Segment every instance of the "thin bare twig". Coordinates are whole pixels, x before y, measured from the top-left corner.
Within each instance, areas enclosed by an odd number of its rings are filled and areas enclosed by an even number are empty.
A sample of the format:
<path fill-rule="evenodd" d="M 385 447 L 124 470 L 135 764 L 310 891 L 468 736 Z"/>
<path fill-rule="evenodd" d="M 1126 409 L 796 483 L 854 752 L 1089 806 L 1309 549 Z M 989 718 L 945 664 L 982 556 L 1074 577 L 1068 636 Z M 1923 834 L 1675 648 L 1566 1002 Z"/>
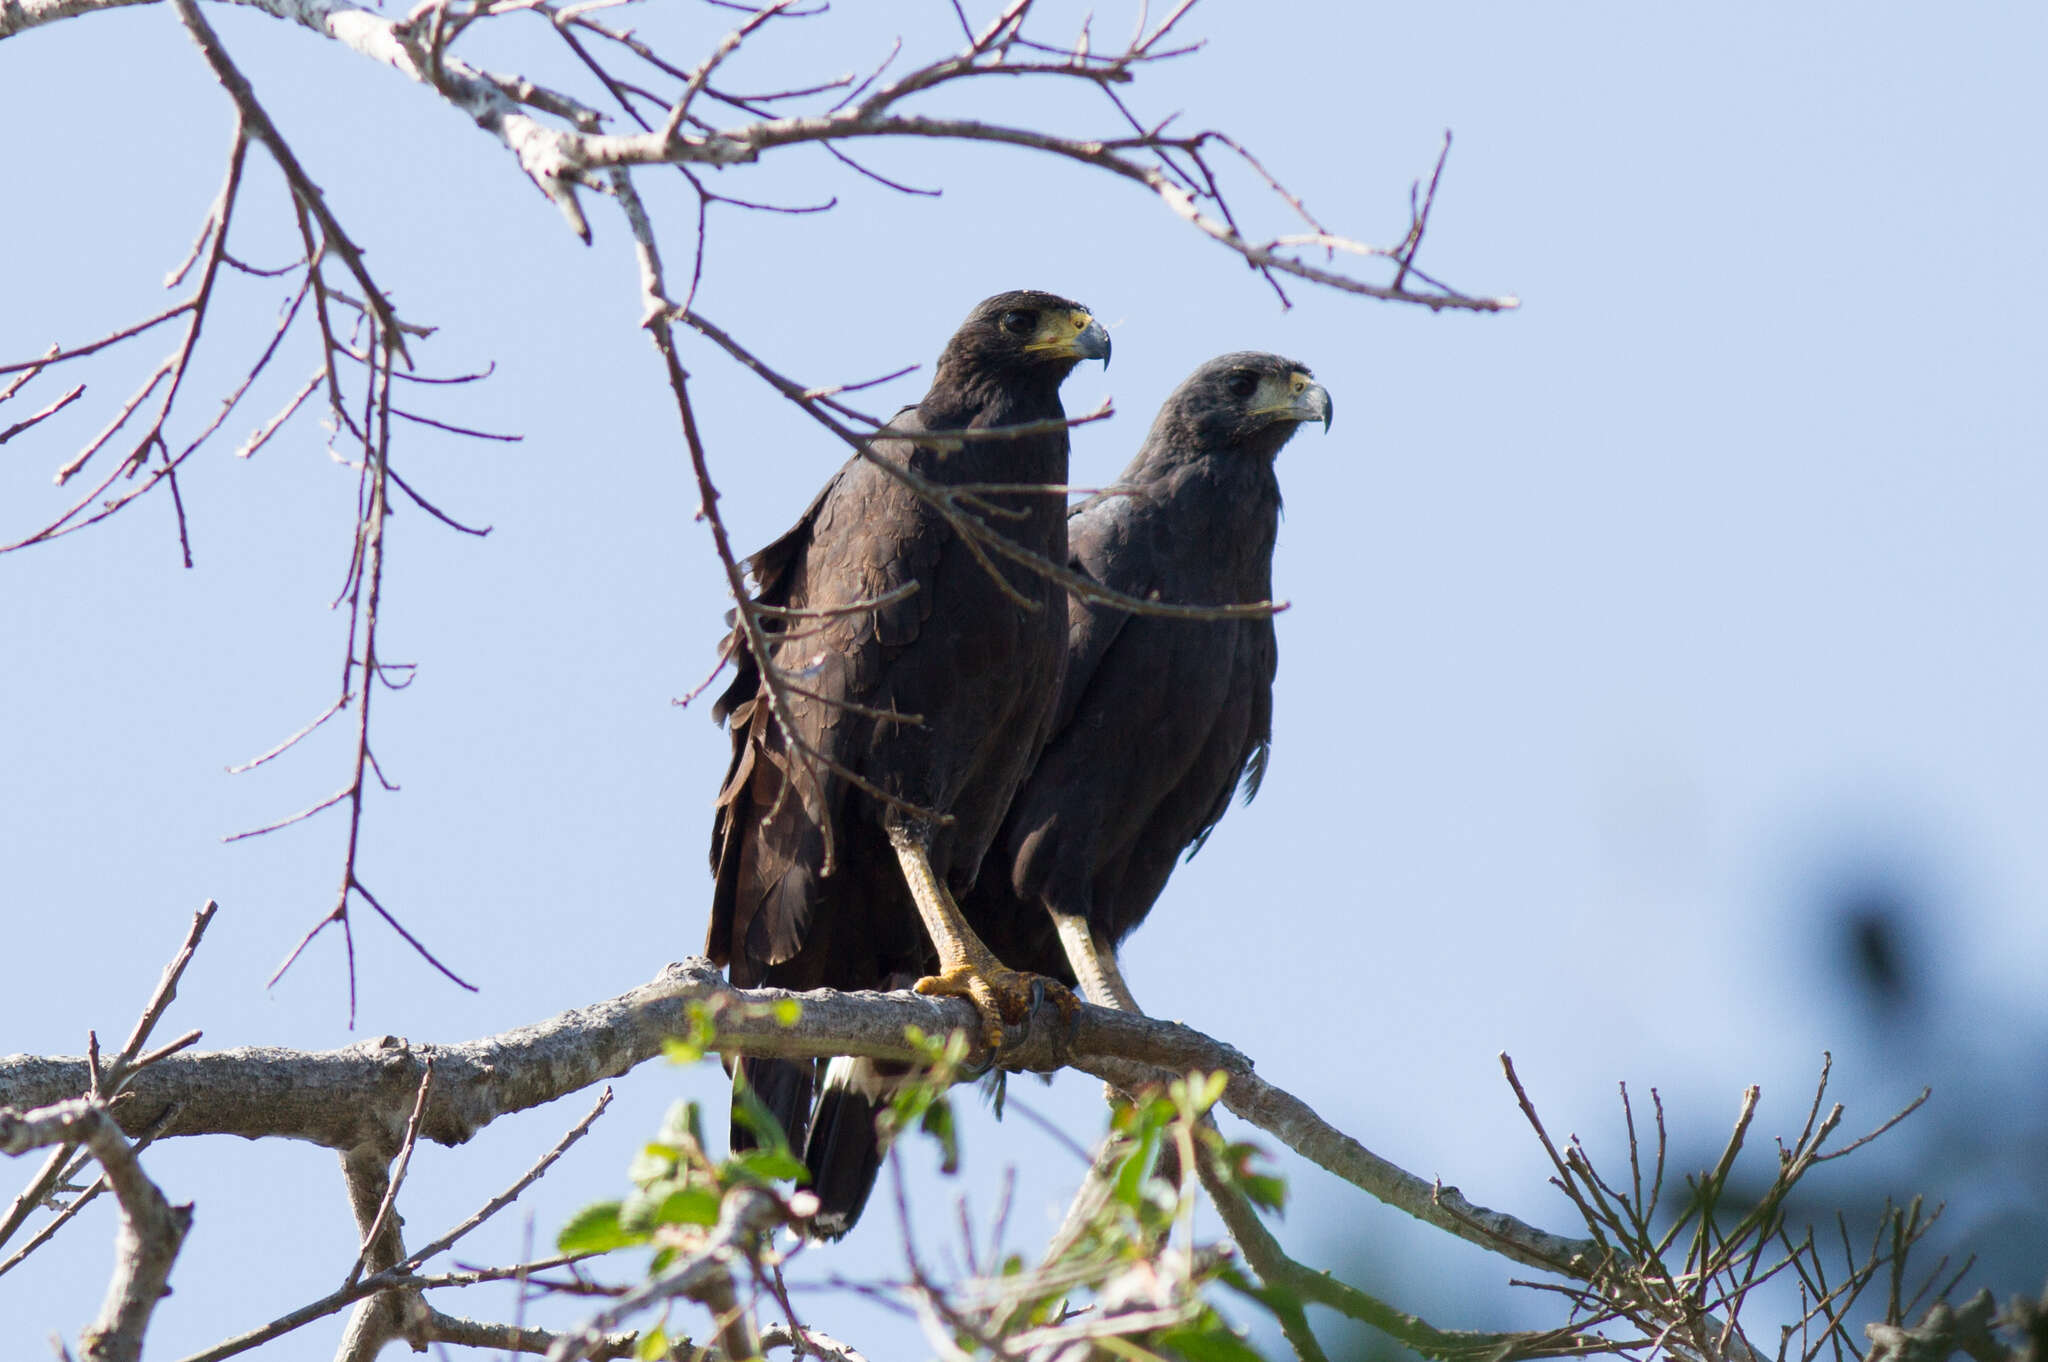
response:
<path fill-rule="evenodd" d="M 31 415 L 0 430 L 0 444 L 4 444 L 15 436 L 24 432 L 52 417 L 83 396 L 87 385 L 79 383 L 62 395 Z"/>
<path fill-rule="evenodd" d="M 0 1263 L 0 1276 L 12 1269 L 49 1241 L 67 1224 L 110 1186 L 104 1172 L 78 1193 L 13 1254 Z M 182 1109 L 182 1104 L 173 1103 L 166 1106 L 149 1126 L 140 1132 L 131 1148 L 137 1157 L 150 1146 Z M 68 1181 L 85 1161 L 86 1156 L 81 1155 L 61 1180 Z"/>
<path fill-rule="evenodd" d="M 894 461 L 874 456 L 873 440 L 892 437 L 887 426 L 871 433 L 852 430 L 808 395 L 814 391 L 777 372 L 718 325 L 694 312 L 680 317 L 855 450 L 939 512 L 986 565 L 986 549 L 1058 584 L 1079 599 L 1141 615 L 1197 620 L 1265 618 L 1287 609 L 1286 601 L 1271 601 L 1215 605 L 1164 602 L 1121 594 L 1018 545 L 975 516 L 960 510 L 961 495 L 973 495 L 978 484 L 964 488 L 935 483 Z M 937 444 L 975 432 L 943 431 L 915 436 L 920 443 Z M 1102 418 L 1094 415 L 1062 421 L 1064 425 Z M 998 582 L 1007 586 L 1007 579 L 988 565 Z"/>
<path fill-rule="evenodd" d="M 369 1226 L 362 1234 L 362 1245 L 355 1261 L 344 1280 L 344 1286 L 352 1286 L 359 1280 L 390 1215 L 406 1174 L 425 1110 L 433 1079 L 433 1062 L 430 1056 L 423 1067 L 417 1096 L 396 1158 L 393 1162 L 383 1197 Z"/>
<path fill-rule="evenodd" d="M 420 1278 L 415 1270 L 513 1202 L 557 1161 L 563 1152 L 583 1136 L 612 1100 L 609 1086 L 586 1115 L 512 1185 L 458 1225 L 396 1265 L 360 1279 L 268 1323 L 185 1358 L 182 1362 L 219 1362 L 340 1311 L 354 1303 L 388 1289 L 425 1289 L 436 1286 L 470 1284 L 456 1276 L 444 1278 Z"/>

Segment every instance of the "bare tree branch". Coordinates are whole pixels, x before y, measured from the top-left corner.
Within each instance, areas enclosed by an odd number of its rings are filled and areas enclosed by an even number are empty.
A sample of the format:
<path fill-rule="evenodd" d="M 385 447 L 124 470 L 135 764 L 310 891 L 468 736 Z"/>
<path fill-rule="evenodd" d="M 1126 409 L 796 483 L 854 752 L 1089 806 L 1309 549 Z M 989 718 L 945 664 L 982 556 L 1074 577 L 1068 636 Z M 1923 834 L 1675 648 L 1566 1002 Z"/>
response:
<path fill-rule="evenodd" d="M 1909 1328 L 1894 1324 L 1871 1324 L 1864 1330 L 1873 1345 L 1865 1362 L 1945 1362 L 1959 1351 L 1980 1362 L 2009 1362 L 2010 1353 L 1991 1333 L 1996 1311 L 1992 1295 L 1984 1290 L 1960 1307 L 1952 1307 L 1940 1302 L 1931 1307 L 1920 1324 Z"/>
<path fill-rule="evenodd" d="M 136 1076 L 136 1105 L 152 1113 L 175 1101 L 184 1104 L 165 1136 L 218 1133 L 303 1139 L 343 1150 L 376 1138 L 396 1148 L 429 1056 L 438 1075 L 420 1129 L 423 1137 L 449 1146 L 464 1142 L 491 1121 L 625 1072 L 660 1053 L 663 1037 L 687 1033 L 693 1008 L 712 1019 L 720 1053 L 802 1058 L 840 1054 L 916 1062 L 921 1052 L 904 1038 L 906 1025 L 932 1036 L 963 1030 L 978 1048 L 979 1020 L 970 1003 L 921 995 L 733 989 L 707 960 L 695 959 L 624 995 L 497 1036 L 455 1045 L 418 1045 L 386 1038 L 322 1053 L 253 1049 L 177 1055 Z M 1597 1244 L 1546 1233 L 1392 1165 L 1323 1120 L 1306 1103 L 1262 1079 L 1238 1051 L 1186 1026 L 1083 1004 L 1070 1031 L 1054 1016 L 1035 1016 L 1004 1045 L 1005 1067 L 1051 1070 L 1066 1062 L 1128 1090 L 1168 1075 L 1221 1070 L 1230 1076 L 1223 1105 L 1306 1157 L 1399 1209 L 1523 1264 L 1583 1279 L 1600 1265 Z M 84 1060 L 22 1056 L 0 1059 L 0 1103 L 18 1106 L 59 1100 L 85 1087 Z M 774 1004 L 799 1002 L 803 1015 L 793 1026 L 781 1025 Z"/>
<path fill-rule="evenodd" d="M 179 981 L 218 909 L 210 899 L 194 916 L 182 945 L 167 965 L 117 1057 L 67 1096 L 95 1092 L 110 1100 L 125 1090 L 136 1073 L 136 1060 L 161 1017 L 176 996 Z M 4 1220 L 0 1220 L 0 1244 L 11 1238 L 32 1211 L 47 1198 L 66 1162 L 76 1150 L 76 1143 L 58 1147 L 24 1192 L 18 1195 Z M 0 1096 L 0 1107 L 46 1106 L 40 1101 L 13 1101 Z"/>
<path fill-rule="evenodd" d="M 787 1211 L 781 1199 L 757 1187 L 742 1184 L 726 1194 L 717 1223 L 701 1245 L 591 1317 L 575 1331 L 564 1334 L 548 1354 L 549 1362 L 584 1362 L 608 1330 L 650 1306 L 681 1296 L 705 1303 L 724 1319 L 719 1343 L 728 1358 L 757 1358 L 763 1351 L 748 1314 L 731 1304 L 731 1280 L 736 1265 L 759 1256 L 759 1240 L 786 1219 Z"/>
<path fill-rule="evenodd" d="M 415 1270 L 510 1204 L 545 1173 L 584 1134 L 612 1101 L 608 1087 L 585 1117 L 504 1192 L 424 1248 L 378 1265 L 378 1270 L 258 1328 L 236 1336 L 188 1358 L 183 1362 L 220 1362 L 364 1300 L 373 1302 L 353 1320 L 343 1343 L 343 1354 L 368 1348 L 372 1357 L 383 1344 L 422 1324 L 432 1311 L 417 1294 L 432 1287 L 469 1285 L 482 1280 L 501 1280 L 507 1274 L 473 1273 L 436 1278 L 419 1278 Z M 369 1215 L 382 1200 L 382 1163 L 374 1144 L 364 1144 L 344 1153 L 344 1173 L 361 1228 L 368 1230 Z M 395 1225 L 384 1230 L 379 1258 L 402 1253 Z"/>
<path fill-rule="evenodd" d="M 843 157 L 842 143 L 869 138 L 933 138 L 1006 144 L 1085 164 L 1147 189 L 1174 214 L 1269 278 L 1284 274 L 1344 292 L 1443 309 L 1498 311 L 1516 307 L 1514 298 L 1472 296 L 1449 290 L 1415 292 L 1406 287 L 1423 214 L 1399 249 L 1385 250 L 1321 232 L 1260 242 L 1244 235 L 1206 157 L 1212 145 L 1243 159 L 1295 210 L 1301 204 L 1226 136 L 1208 131 L 1177 137 L 1140 129 L 1130 136 L 1082 139 L 977 120 L 900 113 L 899 105 L 944 85 L 985 76 L 1085 80 L 1104 88 L 1130 81 L 1136 68 L 1192 51 L 1157 47 L 1157 38 L 1187 11 L 1184 5 L 1150 35 L 1139 34 L 1120 55 L 1034 44 L 1059 61 L 1016 60 L 1009 55 L 1031 5 L 1012 6 L 958 54 L 928 62 L 826 113 L 768 117 L 734 128 L 711 128 L 688 111 L 713 69 L 782 6 L 772 5 L 726 38 L 694 72 L 661 61 L 658 68 L 684 84 L 660 126 L 630 135 L 551 126 L 525 111 L 528 106 L 582 112 L 576 100 L 461 63 L 418 32 L 418 16 L 396 21 L 342 0 L 242 0 L 257 9 L 322 34 L 432 89 L 512 151 L 524 173 L 558 208 L 580 239 L 590 236 L 575 190 L 608 169 L 650 165 L 731 165 L 751 162 L 780 147 L 816 143 Z M 0 12 L 0 40 L 36 26 L 133 0 L 11 0 Z M 1301 249 L 1392 259 L 1400 269 L 1394 285 L 1376 284 L 1302 259 Z M 585 16 L 558 17 L 556 27 L 566 35 L 574 28 L 623 39 Z M 623 106 L 630 108 L 624 84 L 592 61 Z M 1194 177 L 1174 171 L 1174 156 L 1196 169 Z M 652 50 L 638 43 L 635 53 L 653 62 Z M 508 90 L 527 92 L 526 106 Z M 1119 102 L 1120 121 L 1134 122 Z"/>
<path fill-rule="evenodd" d="M 839 76 L 745 97 L 716 83 L 726 61 L 781 20 L 816 12 L 780 2 L 740 8 L 747 17 L 693 63 L 666 57 L 647 40 L 605 23 L 605 5 L 538 0 L 464 7 L 433 0 L 395 18 L 344 0 L 247 0 L 247 6 L 320 34 L 419 83 L 497 138 L 583 240 L 590 238 L 578 195 L 585 188 L 620 202 L 641 267 L 643 321 L 664 356 L 721 567 L 740 606 L 738 627 L 764 677 L 769 715 L 815 781 L 828 771 L 892 807 L 903 801 L 815 752 L 796 734 L 788 704 L 801 679 L 780 674 L 722 523 L 668 318 L 684 317 L 859 449 L 876 432 L 837 396 L 860 385 L 796 385 L 758 364 L 738 342 L 689 310 L 704 269 L 707 213 L 714 203 L 768 211 L 797 211 L 711 191 L 692 168 L 737 166 L 789 146 L 816 145 L 871 177 L 844 149 L 858 139 L 946 139 L 1009 145 L 1083 164 L 1140 186 L 1274 283 L 1287 274 L 1357 293 L 1439 308 L 1498 310 L 1513 300 L 1470 297 L 1431 283 L 1425 292 L 1408 287 L 1443 158 L 1401 244 L 1390 251 L 1332 235 L 1246 148 L 1221 131 L 1174 135 L 1138 119 L 1122 92 L 1150 65 L 1191 53 L 1198 45 L 1168 39 L 1192 6 L 1183 2 L 1156 24 L 1142 14 L 1125 47 L 1093 47 L 1087 25 L 1070 45 L 1027 37 L 1032 0 L 1013 0 L 978 28 L 963 23 L 965 46 L 891 73 L 894 55 L 863 82 Z M 99 340 L 0 368 L 22 373 L 6 394 L 46 371 L 182 315 L 184 335 L 95 438 L 59 471 L 72 476 L 148 405 L 154 416 L 126 459 L 54 522 L 8 548 L 37 543 L 102 521 L 161 483 L 169 483 L 185 561 L 192 556 L 178 468 L 214 436 L 278 351 L 309 295 L 321 349 L 319 369 L 237 452 L 248 454 L 268 440 L 324 380 L 333 424 L 360 448 L 359 518 L 342 599 L 350 606 L 348 649 L 337 708 L 357 706 L 352 772 L 336 794 L 243 836 L 276 831 L 343 804 L 349 813 L 340 877 L 331 905 L 280 966 L 279 975 L 329 926 L 341 927 L 353 1020 L 356 995 L 353 907 L 366 903 L 451 981 L 469 986 L 380 903 L 363 880 L 362 829 L 369 776 L 388 786 L 370 739 L 371 690 L 395 674 L 379 653 L 377 626 L 391 485 L 453 529 L 481 534 L 437 506 L 392 468 L 391 417 L 481 439 L 515 438 L 393 406 L 390 393 L 410 338 L 431 330 L 401 319 L 304 164 L 288 144 L 195 0 L 172 0 L 180 21 L 233 104 L 237 121 L 226 181 L 171 284 L 198 270 L 194 296 L 170 310 Z M 299 290 L 217 412 L 174 453 L 164 433 L 206 322 L 222 265 L 260 277 L 303 269 Z M 941 513 L 1003 589 L 1023 604 L 1006 574 L 1019 565 L 1096 604 L 1187 619 L 1261 616 L 1282 604 L 1132 601 L 1019 549 L 989 523 L 1007 512 L 988 497 L 1026 495 L 1017 488 L 939 488 L 905 468 L 888 471 Z M 450 50 L 470 30 L 494 17 L 539 12 L 640 131 L 605 133 L 601 114 L 572 95 L 464 63 Z M 995 77 L 1097 92 L 1114 115 L 1111 135 L 1078 138 L 969 118 L 934 118 L 909 107 L 933 93 Z M 227 248 L 249 143 L 260 144 L 282 171 L 304 248 L 302 260 L 275 272 L 243 264 Z M 698 195 L 694 270 L 682 305 L 667 296 L 654 227 L 633 185 L 636 169 L 676 166 Z M 1262 241 L 1247 235 L 1224 187 L 1230 167 L 1312 230 Z M 123 0 L 3 0 L 0 37 L 121 4 Z M 1393 285 L 1348 276 L 1327 265 L 1340 254 L 1388 264 Z M 354 309 L 370 334 L 362 345 L 336 327 L 331 308 Z M 359 414 L 349 409 L 342 360 L 365 367 Z M 47 404 L 9 433 L 40 428 L 69 398 Z M 135 487 L 93 510 L 116 478 L 145 473 Z M 332 286 L 323 271 L 332 262 L 348 275 L 349 291 Z M 960 433 L 960 439 L 1008 438 L 1021 430 Z M 702 111 L 714 109 L 743 121 L 721 127 Z"/>
<path fill-rule="evenodd" d="M 172 1206 L 146 1174 L 100 1097 L 89 1097 L 51 1105 L 22 1115 L 0 1108 L 0 1152 L 15 1155 L 53 1144 L 64 1150 L 84 1143 L 101 1165 L 122 1209 L 116 1237 L 114 1270 L 98 1318 L 81 1334 L 81 1354 L 92 1362 L 133 1362 L 141 1357 L 144 1335 L 192 1219 L 191 1205 Z"/>
<path fill-rule="evenodd" d="M 51 1239 L 111 1185 L 104 1171 L 92 1183 L 80 1191 L 18 1250 L 0 1263 L 1 1276 L 22 1262 Z M 143 1131 L 132 1147 L 132 1153 L 138 1157 L 155 1139 L 176 1108 L 167 1108 L 150 1128 Z M 81 1155 L 60 1179 L 60 1183 L 70 1183 L 89 1156 Z"/>

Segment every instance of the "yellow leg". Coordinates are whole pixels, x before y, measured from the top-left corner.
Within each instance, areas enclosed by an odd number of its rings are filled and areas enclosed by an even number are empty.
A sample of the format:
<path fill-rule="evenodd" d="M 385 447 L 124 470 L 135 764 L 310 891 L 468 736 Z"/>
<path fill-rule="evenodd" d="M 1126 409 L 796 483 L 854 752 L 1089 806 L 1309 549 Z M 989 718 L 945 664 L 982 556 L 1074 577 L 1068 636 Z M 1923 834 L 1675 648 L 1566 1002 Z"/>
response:
<path fill-rule="evenodd" d="M 1054 910 L 1051 914 L 1066 956 L 1084 993 L 1091 1002 L 1141 1015 L 1142 1011 L 1127 986 L 1116 963 L 1113 949 L 1093 933 L 1084 916 Z"/>
<path fill-rule="evenodd" d="M 1021 1023 L 1028 1014 L 1034 989 L 1041 986 L 1063 1011 L 1072 1010 L 1072 995 L 1056 981 L 1010 969 L 1000 962 L 974 932 L 931 867 L 923 841 L 908 829 L 891 827 L 890 838 L 919 914 L 939 957 L 939 973 L 917 981 L 915 991 L 929 995 L 968 997 L 982 1015 L 985 1041 L 992 1049 L 1001 1047 L 1005 1025 Z"/>

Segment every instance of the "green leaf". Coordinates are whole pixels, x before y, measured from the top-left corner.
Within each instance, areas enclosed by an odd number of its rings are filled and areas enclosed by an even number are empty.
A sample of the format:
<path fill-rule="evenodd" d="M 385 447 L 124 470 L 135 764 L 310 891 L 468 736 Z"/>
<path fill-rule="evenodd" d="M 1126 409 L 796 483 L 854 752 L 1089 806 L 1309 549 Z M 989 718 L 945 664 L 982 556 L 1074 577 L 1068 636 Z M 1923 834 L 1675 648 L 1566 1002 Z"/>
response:
<path fill-rule="evenodd" d="M 1155 1340 L 1159 1346 L 1184 1358 L 1189 1362 L 1264 1362 L 1259 1354 L 1241 1339 L 1219 1326 L 1209 1331 L 1184 1328 L 1173 1329 L 1157 1335 Z"/>
<path fill-rule="evenodd" d="M 671 1180 L 660 1180 L 633 1193 L 620 1204 L 618 1220 L 621 1231 L 644 1238 L 649 1235 L 656 1225 L 656 1211 L 667 1194 L 676 1184 Z"/>
<path fill-rule="evenodd" d="M 1249 1200 L 1259 1207 L 1277 1212 L 1283 1209 L 1286 1198 L 1286 1185 L 1284 1179 L 1276 1176 L 1260 1175 L 1246 1175 L 1239 1179 L 1240 1186 Z"/>
<path fill-rule="evenodd" d="M 745 1176 L 764 1182 L 808 1180 L 808 1170 L 802 1161 L 796 1158 L 784 1147 L 777 1149 L 762 1148 L 746 1151 L 728 1160 L 728 1167 Z"/>
<path fill-rule="evenodd" d="M 741 1076 L 745 1070 L 738 1070 L 733 1090 L 732 1117 L 753 1134 L 760 1144 L 759 1152 L 778 1153 L 788 1158 L 790 1152 L 787 1137 L 778 1120 Z"/>
<path fill-rule="evenodd" d="M 1144 1180 L 1156 1159 L 1160 1132 L 1154 1127 L 1145 1129 L 1120 1171 L 1112 1192 L 1116 1200 L 1135 1210 L 1140 1207 Z"/>
<path fill-rule="evenodd" d="M 656 1362 L 667 1355 L 669 1348 L 669 1343 L 664 1329 L 659 1326 L 655 1326 L 642 1333 L 635 1346 L 634 1356 L 642 1362 Z"/>
<path fill-rule="evenodd" d="M 1215 1280 L 1255 1302 L 1276 1315 L 1282 1311 L 1302 1308 L 1305 1303 L 1298 1294 L 1285 1287 L 1258 1283 L 1234 1268 L 1217 1272 Z"/>
<path fill-rule="evenodd" d="M 628 1175 L 632 1182 L 641 1187 L 673 1176 L 677 1170 L 677 1153 L 663 1152 L 673 1147 L 650 1144 L 637 1153 L 629 1164 Z"/>
<path fill-rule="evenodd" d="M 662 1039 L 661 1046 L 664 1056 L 672 1062 L 681 1065 L 692 1065 L 703 1059 L 705 1053 L 702 1047 L 681 1037 L 669 1036 Z"/>
<path fill-rule="evenodd" d="M 942 1155 L 941 1172 L 949 1177 L 958 1173 L 959 1167 L 959 1147 L 951 1104 L 942 1099 L 932 1102 L 925 1112 L 921 1124 L 924 1131 L 935 1138 L 940 1145 Z"/>
<path fill-rule="evenodd" d="M 668 1194 L 654 1210 L 653 1218 L 656 1223 L 667 1225 L 680 1224 L 709 1226 L 717 1223 L 721 1206 L 721 1199 L 717 1193 L 705 1187 L 693 1186 L 681 1188 Z"/>
<path fill-rule="evenodd" d="M 704 1002 L 693 1002 L 686 1008 L 689 1041 L 702 1049 L 709 1049 L 715 1037 L 716 1029 L 710 1008 Z"/>
<path fill-rule="evenodd" d="M 786 1028 L 795 1026 L 802 1016 L 802 1005 L 794 999 L 782 999 L 773 1004 L 773 1015 L 778 1025 Z"/>
<path fill-rule="evenodd" d="M 1210 1279 L 1257 1299 L 1260 1289 L 1246 1273 L 1236 1266 L 1226 1264 L 1215 1271 Z"/>
<path fill-rule="evenodd" d="M 933 1094 L 929 1085 L 915 1080 L 904 1081 L 891 1098 L 887 1113 L 892 1130 L 901 1130 L 918 1121 L 930 1104 Z"/>
<path fill-rule="evenodd" d="M 564 1253 L 604 1252 L 645 1242 L 645 1236 L 625 1229 L 621 1223 L 619 1202 L 613 1201 L 589 1205 L 571 1217 L 558 1233 L 556 1241 L 557 1251 Z"/>

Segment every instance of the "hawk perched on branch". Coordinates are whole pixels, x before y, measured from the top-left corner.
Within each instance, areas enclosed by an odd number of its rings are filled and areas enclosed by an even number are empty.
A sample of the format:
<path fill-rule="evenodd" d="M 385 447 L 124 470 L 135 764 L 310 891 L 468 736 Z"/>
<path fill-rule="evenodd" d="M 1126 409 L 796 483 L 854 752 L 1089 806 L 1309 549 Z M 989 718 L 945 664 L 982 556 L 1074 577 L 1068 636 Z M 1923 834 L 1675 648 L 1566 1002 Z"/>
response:
<path fill-rule="evenodd" d="M 730 725 L 733 759 L 715 811 L 711 857 L 716 882 L 706 951 L 738 985 L 856 990 L 907 986 L 972 997 L 992 1028 L 1020 1018 L 1035 981 L 1004 968 L 968 928 L 952 897 L 971 886 L 1004 813 L 1048 733 L 1067 645 L 1064 589 L 990 545 L 996 540 L 1059 564 L 1068 558 L 1064 492 L 973 492 L 982 484 L 1065 484 L 1070 446 L 1058 388 L 1080 360 L 1110 357 L 1109 336 L 1081 305 L 1046 292 L 1016 291 L 987 299 L 972 311 L 940 355 L 930 391 L 838 470 L 792 529 L 750 560 L 771 666 L 753 654 L 741 619 L 728 643 L 738 674 L 713 711 Z M 812 1230 L 832 1238 L 850 1229 L 871 1188 L 880 1157 L 874 1119 L 887 1077 L 865 1061 L 833 1060 L 813 1115 L 814 1064 L 746 1058 L 739 1070 L 805 1157 L 822 1204 Z M 942 494 L 953 488 L 950 515 L 890 471 L 903 470 Z M 735 1145 L 752 1143 L 736 1122 Z M 772 712 L 784 707 L 792 732 Z"/>
<path fill-rule="evenodd" d="M 1145 616 L 1075 599 L 1069 605 L 1068 663 L 1048 745 L 1019 791 L 967 909 L 969 919 L 1005 960 L 1081 986 L 1096 1004 L 1139 1010 L 1115 965 L 1115 948 L 1149 911 L 1183 851 L 1200 847 L 1240 786 L 1249 801 L 1265 773 L 1277 650 L 1272 618 L 1191 620 Z M 1127 596 L 1179 604 L 1224 605 L 1267 601 L 1281 500 L 1274 458 L 1303 422 L 1332 420 L 1332 400 L 1304 366 L 1273 354 L 1237 351 L 1204 363 L 1167 399 L 1140 450 L 1113 487 L 1073 508 L 1068 523 L 1070 567 Z"/>

